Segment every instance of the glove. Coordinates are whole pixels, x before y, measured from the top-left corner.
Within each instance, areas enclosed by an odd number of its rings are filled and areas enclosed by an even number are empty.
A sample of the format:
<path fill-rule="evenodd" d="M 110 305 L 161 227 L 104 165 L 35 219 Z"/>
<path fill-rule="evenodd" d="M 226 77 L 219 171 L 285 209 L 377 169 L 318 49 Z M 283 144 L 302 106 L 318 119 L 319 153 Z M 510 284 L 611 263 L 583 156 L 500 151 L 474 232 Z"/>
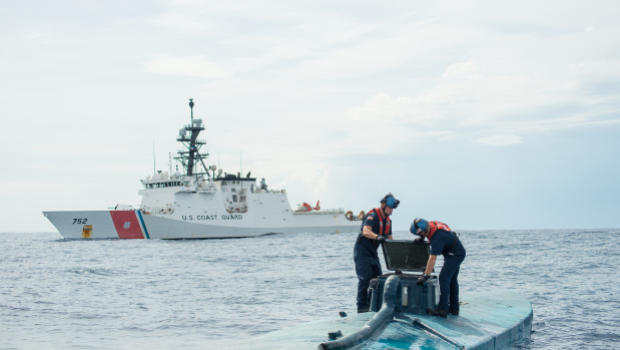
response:
<path fill-rule="evenodd" d="M 419 236 L 413 240 L 413 243 L 416 244 L 422 244 L 424 241 L 424 237 Z"/>
<path fill-rule="evenodd" d="M 431 277 L 427 275 L 423 275 L 419 277 L 416 282 L 417 285 L 422 285 Z"/>
<path fill-rule="evenodd" d="M 382 235 L 378 235 L 377 239 L 376 240 L 381 244 L 385 242 L 385 237 Z"/>

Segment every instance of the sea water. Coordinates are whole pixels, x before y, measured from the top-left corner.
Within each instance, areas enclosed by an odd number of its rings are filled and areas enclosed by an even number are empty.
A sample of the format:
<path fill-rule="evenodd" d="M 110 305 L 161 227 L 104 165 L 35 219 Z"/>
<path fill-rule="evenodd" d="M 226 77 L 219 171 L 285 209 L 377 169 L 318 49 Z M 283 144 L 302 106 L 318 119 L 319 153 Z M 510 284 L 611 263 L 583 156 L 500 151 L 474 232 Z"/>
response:
<path fill-rule="evenodd" d="M 310 233 L 275 235 L 242 239 L 165 241 L 161 240 L 132 240 L 68 241 L 60 239 L 59 233 L 0 233 L 0 349 L 226 349 L 257 335 L 319 319 L 336 319 L 339 311 L 354 313 L 357 280 L 355 275 L 352 254 L 356 233 L 322 234 Z M 466 302 L 468 293 L 482 290 L 507 289 L 520 293 L 532 302 L 534 313 L 532 340 L 517 344 L 514 348 L 537 349 L 620 349 L 620 229 L 593 230 L 464 231 L 459 234 L 468 253 L 460 271 L 461 300 Z M 394 239 L 412 239 L 408 232 L 395 232 Z"/>

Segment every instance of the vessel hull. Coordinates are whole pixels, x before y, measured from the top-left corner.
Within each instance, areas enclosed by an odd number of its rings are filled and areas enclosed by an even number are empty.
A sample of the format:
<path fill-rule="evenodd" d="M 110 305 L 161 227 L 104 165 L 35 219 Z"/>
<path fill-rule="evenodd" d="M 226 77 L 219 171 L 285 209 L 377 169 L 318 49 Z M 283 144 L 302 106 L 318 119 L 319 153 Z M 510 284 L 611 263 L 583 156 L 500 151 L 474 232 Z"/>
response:
<path fill-rule="evenodd" d="M 465 294 L 459 316 L 449 315 L 446 319 L 435 316 L 406 313 L 401 314 L 390 321 L 370 339 L 354 348 L 361 349 L 470 349 L 474 350 L 503 349 L 517 342 L 524 341 L 531 335 L 533 315 L 531 303 L 521 296 L 509 291 L 497 291 L 492 293 L 488 292 Z M 377 313 L 369 312 L 330 320 L 322 320 L 278 331 L 240 342 L 230 348 L 237 349 L 309 349 L 317 349 L 319 344 L 328 341 L 328 333 L 340 331 L 343 337 L 363 329 Z M 415 325 L 413 321 L 425 325 L 427 330 Z M 444 340 L 429 330 L 445 335 Z"/>
<path fill-rule="evenodd" d="M 146 214 L 139 210 L 94 210 L 90 211 L 47 211 L 43 213 L 65 239 L 207 239 L 252 237 L 270 234 L 310 232 L 315 233 L 327 233 L 354 232 L 359 230 L 359 223 L 349 222 L 333 215 L 290 215 L 282 224 L 276 225 L 271 221 L 266 225 L 244 221 L 221 224 L 200 223 L 161 216 Z"/>

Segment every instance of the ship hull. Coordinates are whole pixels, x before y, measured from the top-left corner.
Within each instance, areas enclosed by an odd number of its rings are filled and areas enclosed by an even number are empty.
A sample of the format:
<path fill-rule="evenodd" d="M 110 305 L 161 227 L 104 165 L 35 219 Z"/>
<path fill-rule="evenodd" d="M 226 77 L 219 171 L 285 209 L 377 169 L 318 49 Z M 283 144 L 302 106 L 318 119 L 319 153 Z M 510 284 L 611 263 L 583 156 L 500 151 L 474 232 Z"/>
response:
<path fill-rule="evenodd" d="M 273 332 L 244 341 L 238 341 L 234 348 L 260 350 L 285 349 L 307 350 L 326 349 L 444 349 L 490 350 L 511 348 L 515 343 L 526 342 L 532 331 L 533 312 L 530 301 L 512 292 L 497 291 L 466 294 L 462 296 L 463 302 L 459 316 L 450 315 L 446 318 L 422 314 L 402 313 L 386 321 L 384 325 L 374 333 L 371 338 L 356 347 L 343 347 L 329 346 L 328 334 L 340 333 L 341 339 L 368 327 L 368 323 L 379 313 L 371 312 L 351 315 L 336 319 L 325 319 Z"/>
<path fill-rule="evenodd" d="M 325 214 L 303 215 L 290 215 L 279 223 L 271 220 L 263 225 L 247 220 L 205 223 L 143 213 L 141 210 L 96 210 L 92 211 L 47 211 L 43 213 L 65 239 L 207 239 L 252 237 L 270 234 L 307 232 L 322 233 L 354 232 L 359 230 L 359 222 L 351 222 L 337 215 Z"/>

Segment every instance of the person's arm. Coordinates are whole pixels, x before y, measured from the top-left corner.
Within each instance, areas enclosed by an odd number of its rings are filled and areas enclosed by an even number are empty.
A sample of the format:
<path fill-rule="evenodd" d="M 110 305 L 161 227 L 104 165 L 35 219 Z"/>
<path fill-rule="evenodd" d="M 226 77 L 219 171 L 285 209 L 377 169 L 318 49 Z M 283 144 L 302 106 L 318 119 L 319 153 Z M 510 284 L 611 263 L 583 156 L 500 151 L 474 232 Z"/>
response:
<path fill-rule="evenodd" d="M 363 227 L 362 234 L 363 236 L 367 238 L 372 240 L 376 240 L 379 235 L 375 234 L 372 230 L 371 226 L 366 225 Z"/>
<path fill-rule="evenodd" d="M 431 272 L 433 271 L 434 267 L 437 257 L 437 255 L 430 255 L 428 260 L 427 263 L 426 268 L 424 272 L 424 275 L 430 276 Z"/>

